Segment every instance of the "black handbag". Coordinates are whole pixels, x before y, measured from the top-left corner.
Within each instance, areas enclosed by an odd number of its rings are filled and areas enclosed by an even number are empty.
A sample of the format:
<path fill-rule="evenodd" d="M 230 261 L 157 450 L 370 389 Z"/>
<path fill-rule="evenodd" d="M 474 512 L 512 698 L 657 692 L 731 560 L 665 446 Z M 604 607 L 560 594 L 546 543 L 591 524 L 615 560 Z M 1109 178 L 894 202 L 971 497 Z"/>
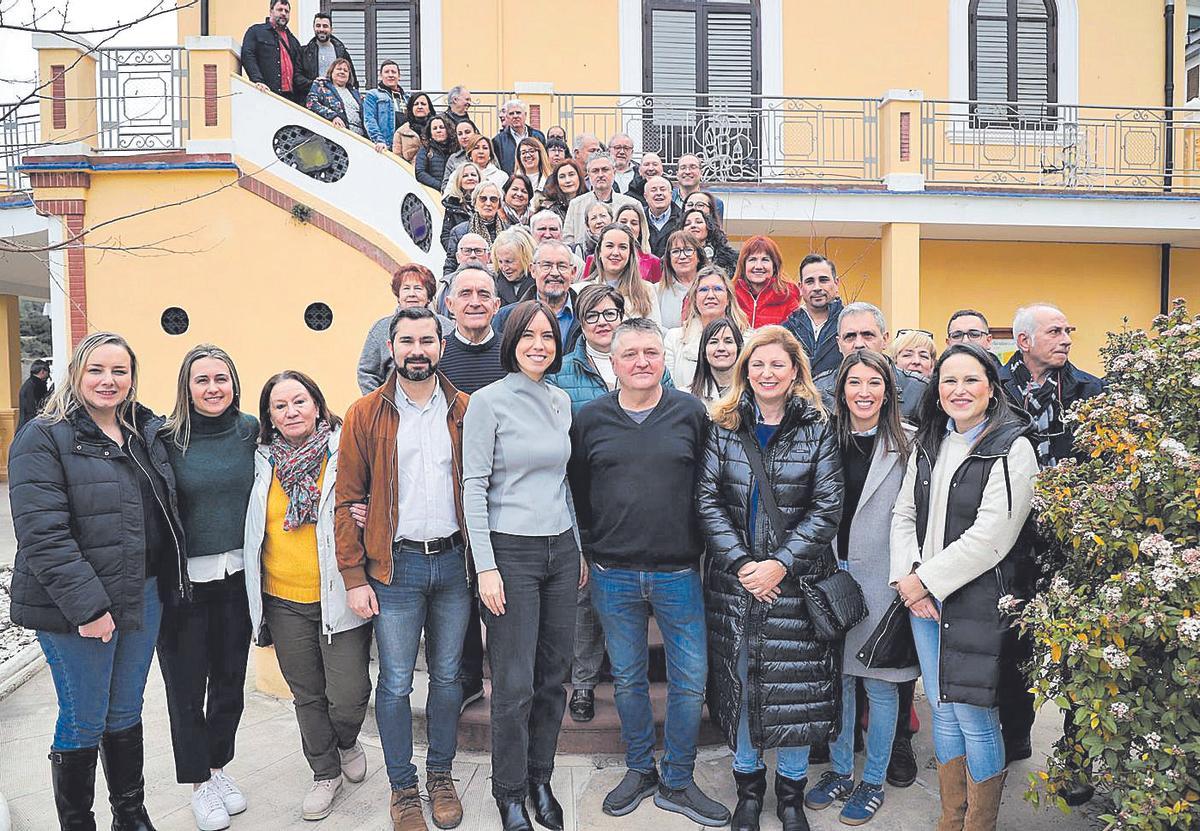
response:
<path fill-rule="evenodd" d="M 808 614 L 817 639 L 828 642 L 841 640 L 848 631 L 867 617 L 868 611 L 861 587 L 849 572 L 837 568 L 831 575 L 815 581 L 805 580 L 798 581 Z M 752 471 L 759 484 L 759 489 L 776 541 L 781 541 L 784 535 L 786 524 L 774 496 L 765 468 L 760 448 L 755 438 L 742 429 L 738 433 Z"/>
<path fill-rule="evenodd" d="M 866 667 L 872 669 L 904 669 L 919 664 L 908 610 L 902 598 L 897 596 L 889 607 L 878 625 L 864 643 L 857 655 L 859 661 Z"/>

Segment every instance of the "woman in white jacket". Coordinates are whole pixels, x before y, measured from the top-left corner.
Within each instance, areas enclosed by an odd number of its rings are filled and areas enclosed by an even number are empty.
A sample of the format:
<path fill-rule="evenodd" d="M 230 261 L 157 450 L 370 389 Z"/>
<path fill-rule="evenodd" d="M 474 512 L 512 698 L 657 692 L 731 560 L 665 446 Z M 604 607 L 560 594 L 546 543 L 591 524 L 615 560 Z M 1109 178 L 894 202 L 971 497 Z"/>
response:
<path fill-rule="evenodd" d="M 664 340 L 666 364 L 676 388 L 690 392 L 698 361 L 702 334 L 709 322 L 725 317 L 733 321 L 742 333 L 747 329 L 748 323 L 744 313 L 734 299 L 734 291 L 731 280 L 721 268 L 709 265 L 702 268 L 690 285 L 683 301 L 683 325 L 668 331 Z"/>
<path fill-rule="evenodd" d="M 327 816 L 344 777 L 354 783 L 365 779 L 367 761 L 358 737 L 371 693 L 368 669 L 371 628 L 348 607 L 334 547 L 334 495 L 341 419 L 329 411 L 323 394 L 312 379 L 297 371 L 285 371 L 267 380 L 260 397 L 260 436 L 255 458 L 255 476 L 248 505 L 244 545 L 245 575 L 255 642 L 261 646 L 274 644 L 280 669 L 292 692 L 305 755 L 314 773 L 314 784 L 301 805 L 304 820 L 318 820 Z"/>

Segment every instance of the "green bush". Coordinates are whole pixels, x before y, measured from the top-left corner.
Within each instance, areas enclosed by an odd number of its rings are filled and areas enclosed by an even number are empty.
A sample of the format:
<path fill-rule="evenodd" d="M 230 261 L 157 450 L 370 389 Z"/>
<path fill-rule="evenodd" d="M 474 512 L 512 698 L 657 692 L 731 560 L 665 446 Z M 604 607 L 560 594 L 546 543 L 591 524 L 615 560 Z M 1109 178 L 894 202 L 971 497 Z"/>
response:
<path fill-rule="evenodd" d="M 1150 830 L 1200 828 L 1200 508 L 1200 318 L 1191 319 L 1181 299 L 1168 315 L 1155 318 L 1152 334 L 1138 329 L 1110 335 L 1102 354 L 1107 376 L 1106 393 L 1078 405 L 1069 416 L 1075 424 L 1077 447 L 1087 462 L 1068 461 L 1039 475 L 1033 502 L 1044 534 L 1054 542 L 1056 576 L 1022 611 L 1022 621 L 1037 643 L 1030 677 L 1039 701 L 1072 707 L 1078 731 L 1074 741 L 1060 741 L 1044 770 L 1031 775 L 1028 800 L 1067 808 L 1058 791 L 1082 770 L 1092 769 L 1092 783 L 1111 790 L 1116 810 L 1104 818 L 1111 828 Z"/>

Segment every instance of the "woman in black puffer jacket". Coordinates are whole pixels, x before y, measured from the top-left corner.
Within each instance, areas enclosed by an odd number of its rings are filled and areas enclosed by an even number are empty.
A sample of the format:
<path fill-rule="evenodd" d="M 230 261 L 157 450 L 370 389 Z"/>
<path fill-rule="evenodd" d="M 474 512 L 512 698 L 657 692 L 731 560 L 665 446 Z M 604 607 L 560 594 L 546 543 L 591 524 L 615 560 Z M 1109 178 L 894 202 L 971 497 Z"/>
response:
<path fill-rule="evenodd" d="M 767 326 L 750 338 L 736 365 L 730 392 L 713 406 L 713 421 L 697 488 L 698 514 L 707 545 L 705 592 L 709 660 L 708 709 L 735 751 L 734 772 L 739 797 L 732 828 L 757 828 L 767 783 L 762 750 L 779 747 L 775 788 L 784 831 L 808 829 L 803 810 L 809 745 L 830 738 L 839 723 L 840 685 L 836 645 L 816 640 L 799 588 L 799 580 L 824 578 L 836 568 L 831 547 L 841 514 L 842 472 L 837 440 L 813 385 L 807 360 L 797 340 L 780 326 Z M 774 495 L 787 527 L 779 545 L 750 467 L 742 435 L 759 448 Z"/>
<path fill-rule="evenodd" d="M 75 348 L 67 377 L 44 411 L 16 435 L 9 456 L 10 496 L 17 543 L 10 616 L 15 623 L 36 630 L 58 692 L 58 718 L 50 754 L 53 787 L 60 825 L 64 828 L 95 828 L 91 807 L 98 753 L 105 769 L 115 828 L 153 829 L 144 807 L 142 700 L 161 619 L 163 596 L 191 596 L 174 477 L 160 433 L 165 421 L 136 402 L 137 361 L 123 337 L 103 332 L 88 336 Z"/>

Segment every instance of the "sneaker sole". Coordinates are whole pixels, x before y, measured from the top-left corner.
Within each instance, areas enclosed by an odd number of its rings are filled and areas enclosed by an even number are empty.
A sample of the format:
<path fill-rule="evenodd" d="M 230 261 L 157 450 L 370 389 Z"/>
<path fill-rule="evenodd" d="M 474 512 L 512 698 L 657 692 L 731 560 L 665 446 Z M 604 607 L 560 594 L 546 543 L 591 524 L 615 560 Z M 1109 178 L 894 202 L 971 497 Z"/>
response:
<path fill-rule="evenodd" d="M 235 810 L 231 810 L 226 803 L 226 808 L 227 812 L 231 817 L 239 815 L 244 812 L 248 809 L 248 805 L 244 801 L 240 807 Z"/>
<path fill-rule="evenodd" d="M 810 803 L 806 797 L 803 805 L 810 810 L 819 811 L 824 810 L 834 805 L 839 799 L 838 797 L 829 802 L 821 804 L 817 803 Z M 844 801 L 845 797 L 841 797 L 840 799 Z"/>
<path fill-rule="evenodd" d="M 654 795 L 657 791 L 657 785 L 653 785 L 638 793 L 634 799 L 626 805 L 619 808 L 612 809 L 607 805 L 602 804 L 602 810 L 605 814 L 616 817 L 624 816 L 636 810 L 643 801 L 648 797 Z"/>
<path fill-rule="evenodd" d="M 853 820 L 839 815 L 839 821 L 843 824 L 849 826 L 860 826 L 865 824 L 875 817 L 873 813 L 871 816 L 861 820 L 853 819 Z"/>
<path fill-rule="evenodd" d="M 663 797 L 659 792 L 654 795 L 654 804 L 664 810 L 680 814 L 703 826 L 710 827 L 723 827 L 728 825 L 732 819 L 728 816 L 722 819 L 716 819 L 702 815 L 690 808 L 674 803 Z"/>
<path fill-rule="evenodd" d="M 203 824 L 197 820 L 196 824 L 198 831 L 222 831 L 231 827 L 231 823 L 227 822 L 223 825 L 216 823 Z"/>
<path fill-rule="evenodd" d="M 333 808 L 332 805 L 323 812 L 319 813 L 302 812 L 302 819 L 305 821 L 319 821 L 325 819 L 332 813 Z"/>

